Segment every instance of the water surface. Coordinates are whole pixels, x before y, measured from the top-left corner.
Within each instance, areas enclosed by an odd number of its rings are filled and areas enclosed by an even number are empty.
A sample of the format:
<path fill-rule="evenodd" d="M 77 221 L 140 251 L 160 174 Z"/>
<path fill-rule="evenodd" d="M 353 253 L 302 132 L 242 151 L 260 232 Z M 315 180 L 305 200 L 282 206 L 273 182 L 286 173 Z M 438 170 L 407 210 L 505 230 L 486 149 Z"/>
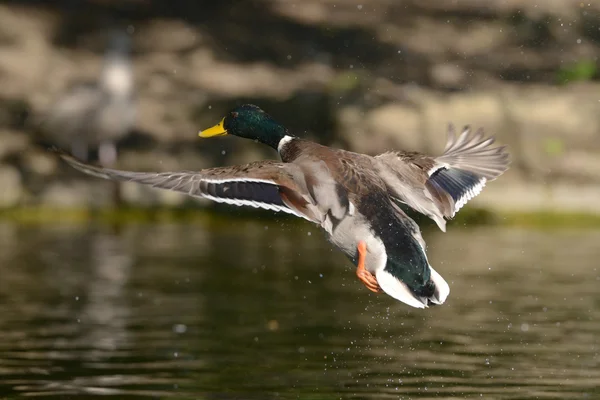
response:
<path fill-rule="evenodd" d="M 452 286 L 446 305 L 417 311 L 384 295 L 374 295 L 358 282 L 347 259 L 323 240 L 321 233 L 308 223 L 233 220 L 193 224 L 131 224 L 114 228 L 100 225 L 28 226 L 0 223 L 0 397 L 37 396 L 60 398 L 84 398 L 102 394 L 117 398 L 178 397 L 202 399 L 434 399 L 445 398 L 528 399 L 563 399 L 600 398 L 600 294 L 599 288 L 600 230 L 546 232 L 492 227 L 463 229 L 454 226 L 445 234 L 433 230 L 425 232 L 430 261 Z"/>

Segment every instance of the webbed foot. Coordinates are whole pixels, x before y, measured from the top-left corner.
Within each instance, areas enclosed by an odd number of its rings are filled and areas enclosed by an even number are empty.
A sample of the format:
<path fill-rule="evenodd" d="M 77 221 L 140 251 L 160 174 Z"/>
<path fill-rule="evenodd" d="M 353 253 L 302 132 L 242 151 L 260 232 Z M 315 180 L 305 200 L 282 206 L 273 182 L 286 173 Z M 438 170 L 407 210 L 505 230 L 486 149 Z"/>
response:
<path fill-rule="evenodd" d="M 367 250 L 366 243 L 363 241 L 359 241 L 358 246 L 358 263 L 356 273 L 357 276 L 369 290 L 378 293 L 382 291 L 375 276 L 372 273 L 365 269 L 365 262 Z"/>

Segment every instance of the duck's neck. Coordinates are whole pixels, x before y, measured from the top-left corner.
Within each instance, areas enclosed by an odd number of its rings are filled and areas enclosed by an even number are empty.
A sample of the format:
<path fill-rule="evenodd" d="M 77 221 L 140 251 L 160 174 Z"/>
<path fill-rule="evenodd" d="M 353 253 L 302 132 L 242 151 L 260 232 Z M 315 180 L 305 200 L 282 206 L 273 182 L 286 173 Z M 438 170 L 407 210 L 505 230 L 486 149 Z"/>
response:
<path fill-rule="evenodd" d="M 286 128 L 279 124 L 274 121 L 268 121 L 257 128 L 258 132 L 255 131 L 253 135 L 256 140 L 273 148 L 274 149 L 279 151 L 280 143 L 285 142 L 285 137 L 291 137 Z"/>
<path fill-rule="evenodd" d="M 295 138 L 294 136 L 286 134 L 280 139 L 276 149 L 280 155 L 285 149 L 287 144 Z"/>

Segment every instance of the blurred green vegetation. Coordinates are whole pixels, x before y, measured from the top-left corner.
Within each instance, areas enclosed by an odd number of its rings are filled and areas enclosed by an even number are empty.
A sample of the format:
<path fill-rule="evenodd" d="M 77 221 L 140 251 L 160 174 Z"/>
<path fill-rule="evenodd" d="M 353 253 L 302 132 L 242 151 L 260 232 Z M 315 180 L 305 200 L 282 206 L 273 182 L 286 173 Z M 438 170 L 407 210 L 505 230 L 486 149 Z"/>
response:
<path fill-rule="evenodd" d="M 205 225 L 209 224 L 213 227 L 229 227 L 233 219 L 240 223 L 255 221 L 259 219 L 267 225 L 284 223 L 291 226 L 307 223 L 295 217 L 263 210 L 236 208 L 234 212 L 225 204 L 207 208 L 191 206 L 174 208 L 164 207 L 128 207 L 95 209 L 59 209 L 47 207 L 20 207 L 0 210 L 0 221 L 14 221 L 24 224 L 72 224 L 103 223 L 114 225 L 137 223 L 173 223 Z M 580 213 L 546 212 L 515 212 L 497 213 L 481 208 L 472 207 L 462 210 L 455 218 L 449 221 L 450 229 L 466 228 L 484 225 L 512 226 L 542 229 L 582 228 L 600 228 L 600 215 Z M 425 230 L 435 228 L 435 224 L 424 216 L 410 213 L 411 217 Z"/>
<path fill-rule="evenodd" d="M 564 152 L 564 142 L 561 140 L 557 138 L 550 138 L 544 141 L 544 149 L 547 154 L 551 156 L 558 156 L 563 154 Z"/>
<path fill-rule="evenodd" d="M 588 81 L 594 79 L 598 74 L 598 68 L 595 61 L 589 60 L 582 60 L 575 63 L 566 66 L 558 70 L 557 75 L 557 82 L 560 84 L 565 84 L 573 82 L 582 81 Z"/>

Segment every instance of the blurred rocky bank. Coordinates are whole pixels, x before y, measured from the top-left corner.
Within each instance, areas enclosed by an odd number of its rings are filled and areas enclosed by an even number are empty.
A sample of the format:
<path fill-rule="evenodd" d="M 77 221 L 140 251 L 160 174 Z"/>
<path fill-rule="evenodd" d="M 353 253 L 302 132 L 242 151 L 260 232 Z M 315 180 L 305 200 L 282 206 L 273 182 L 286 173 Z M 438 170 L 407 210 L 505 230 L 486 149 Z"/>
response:
<path fill-rule="evenodd" d="M 0 207 L 36 206 L 73 207 L 111 204 L 107 183 L 69 169 L 43 148 L 49 143 L 39 136 L 32 121 L 47 110 L 75 82 L 97 79 L 103 61 L 105 25 L 117 23 L 126 27 L 131 37 L 137 108 L 135 129 L 119 142 L 118 168 L 141 170 L 189 170 L 277 157 L 272 150 L 238 138 L 198 139 L 197 132 L 218 122 L 232 106 L 245 102 L 256 103 L 299 135 L 322 143 L 371 154 L 397 148 L 438 153 L 444 148 L 447 125 L 482 127 L 511 149 L 512 167 L 506 175 L 492 184 L 472 203 L 496 211 L 546 211 L 600 213 L 600 2 L 561 0 L 437 0 L 319 0 L 161 1 L 157 0 L 33 1 L 3 1 L 0 6 Z M 185 196 L 128 184 L 122 186 L 124 200 L 131 205 L 180 205 L 189 201 Z"/>

